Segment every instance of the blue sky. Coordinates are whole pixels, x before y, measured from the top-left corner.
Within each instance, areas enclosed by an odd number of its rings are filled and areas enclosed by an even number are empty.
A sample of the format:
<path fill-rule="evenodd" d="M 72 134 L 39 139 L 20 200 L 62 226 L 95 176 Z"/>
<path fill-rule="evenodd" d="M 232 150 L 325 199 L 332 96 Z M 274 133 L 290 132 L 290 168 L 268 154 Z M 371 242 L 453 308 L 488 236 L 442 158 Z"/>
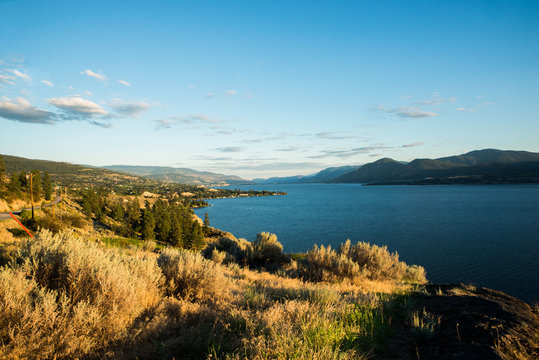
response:
<path fill-rule="evenodd" d="M 405 162 L 418 157 L 440 157 L 485 148 L 539 151 L 539 1 L 90 1 L 0 1 L 0 153 L 35 158 L 95 165 L 126 164 L 184 167 L 238 175 L 248 178 L 312 173 L 329 166 L 364 164 L 388 156 Z"/>

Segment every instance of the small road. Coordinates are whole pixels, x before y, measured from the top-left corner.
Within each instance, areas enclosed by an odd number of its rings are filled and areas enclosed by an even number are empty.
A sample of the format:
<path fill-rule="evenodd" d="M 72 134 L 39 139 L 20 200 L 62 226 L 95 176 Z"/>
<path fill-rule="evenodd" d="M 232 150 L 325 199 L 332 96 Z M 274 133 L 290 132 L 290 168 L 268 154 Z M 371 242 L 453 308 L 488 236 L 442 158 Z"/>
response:
<path fill-rule="evenodd" d="M 45 207 L 53 205 L 59 203 L 61 199 L 61 196 L 56 196 L 52 202 L 47 204 L 44 204 L 43 207 Z M 12 219 L 9 213 L 10 212 L 4 212 L 0 213 L 0 220 Z M 11 212 L 15 215 L 19 215 L 23 210 L 27 210 L 31 211 L 31 208 L 27 208 L 20 210 Z M 36 210 L 40 208 L 42 206 L 34 206 L 35 211 Z"/>

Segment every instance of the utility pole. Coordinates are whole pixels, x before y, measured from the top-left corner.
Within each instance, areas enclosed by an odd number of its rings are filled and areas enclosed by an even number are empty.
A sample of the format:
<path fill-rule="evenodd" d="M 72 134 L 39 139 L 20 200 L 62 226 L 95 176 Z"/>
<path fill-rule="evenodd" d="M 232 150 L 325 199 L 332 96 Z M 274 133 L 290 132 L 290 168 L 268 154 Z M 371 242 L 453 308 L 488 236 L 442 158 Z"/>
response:
<path fill-rule="evenodd" d="M 33 189 L 32 172 L 30 172 L 30 190 L 31 204 L 32 220 L 35 220 L 34 208 L 33 195 Z"/>
<path fill-rule="evenodd" d="M 62 221 L 63 213 L 63 192 L 61 187 L 60 189 L 60 221 Z"/>

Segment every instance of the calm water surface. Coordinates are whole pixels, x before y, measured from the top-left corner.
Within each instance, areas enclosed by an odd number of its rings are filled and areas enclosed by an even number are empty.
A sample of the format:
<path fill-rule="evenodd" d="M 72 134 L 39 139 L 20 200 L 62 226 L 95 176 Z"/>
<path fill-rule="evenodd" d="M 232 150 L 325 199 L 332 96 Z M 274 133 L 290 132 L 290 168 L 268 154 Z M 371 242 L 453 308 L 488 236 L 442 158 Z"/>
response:
<path fill-rule="evenodd" d="M 208 201 L 213 206 L 196 210 L 200 216 L 207 212 L 212 225 L 252 241 L 258 232 L 265 231 L 275 233 L 287 252 L 307 251 L 316 243 L 336 247 L 348 238 L 353 242 L 364 241 L 387 246 L 392 251 L 398 251 L 400 258 L 410 264 L 420 264 L 426 268 L 428 279 L 433 282 L 461 282 L 498 289 L 529 302 L 539 301 L 539 185 L 433 186 L 364 186 L 353 184 L 297 184 L 289 185 L 241 186 L 242 189 L 262 189 L 288 192 L 287 196 L 221 199 Z"/>

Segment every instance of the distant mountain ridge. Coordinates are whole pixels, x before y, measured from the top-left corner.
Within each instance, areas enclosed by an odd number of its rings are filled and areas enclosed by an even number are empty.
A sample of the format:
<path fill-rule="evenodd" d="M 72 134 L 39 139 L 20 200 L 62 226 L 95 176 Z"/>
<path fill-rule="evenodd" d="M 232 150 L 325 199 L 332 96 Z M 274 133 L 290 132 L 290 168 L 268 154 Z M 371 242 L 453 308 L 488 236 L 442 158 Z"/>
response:
<path fill-rule="evenodd" d="M 459 182 L 466 182 L 466 177 L 475 182 L 506 182 L 539 182 L 539 153 L 535 153 L 523 151 L 508 151 L 493 149 L 483 149 L 469 152 L 465 154 L 434 159 L 416 159 L 407 164 L 403 164 L 392 159 L 385 158 L 365 165 L 351 172 L 342 175 L 330 181 L 336 183 L 399 183 L 414 182 L 432 178 L 438 180 L 460 178 Z"/>
<path fill-rule="evenodd" d="M 252 180 L 257 184 L 283 184 L 306 183 L 316 183 L 327 182 L 332 180 L 342 175 L 355 170 L 361 166 L 357 165 L 353 165 L 351 166 L 329 167 L 318 172 L 314 174 L 308 175 L 300 175 L 285 177 L 273 177 L 265 179 L 259 178 Z"/>
<path fill-rule="evenodd" d="M 466 183 L 471 182 L 478 183 L 485 182 L 489 183 L 504 182 L 539 182 L 539 153 L 521 151 L 490 149 L 470 151 L 466 154 L 430 159 L 426 158 L 416 159 L 410 162 L 402 162 L 387 157 L 364 165 L 332 167 L 322 170 L 315 174 L 283 177 L 273 177 L 265 179 L 254 179 L 253 182 L 260 184 L 328 183 Z"/>
<path fill-rule="evenodd" d="M 188 184 L 213 185 L 225 184 L 236 185 L 252 184 L 252 182 L 233 175 L 226 175 L 210 172 L 202 172 L 187 168 L 179 168 L 160 166 L 143 166 L 121 165 L 110 165 L 108 166 L 102 166 L 102 168 L 115 171 L 119 171 L 155 180 L 166 182 L 172 182 Z"/>

